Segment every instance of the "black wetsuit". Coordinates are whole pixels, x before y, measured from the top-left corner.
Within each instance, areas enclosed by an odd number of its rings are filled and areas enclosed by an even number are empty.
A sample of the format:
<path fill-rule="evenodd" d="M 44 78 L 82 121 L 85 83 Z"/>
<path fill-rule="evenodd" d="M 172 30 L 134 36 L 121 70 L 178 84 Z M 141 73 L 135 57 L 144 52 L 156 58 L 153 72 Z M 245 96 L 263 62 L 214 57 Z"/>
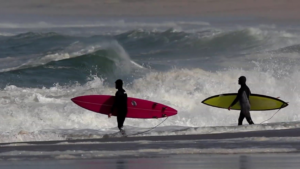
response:
<path fill-rule="evenodd" d="M 115 100 L 111 110 L 111 112 L 113 112 L 115 107 L 117 110 L 117 116 L 118 128 L 121 130 L 122 127 L 126 117 L 127 113 L 127 95 L 125 90 L 124 89 L 120 89 L 116 92 L 115 96 Z"/>
<path fill-rule="evenodd" d="M 240 90 L 239 88 L 238 94 L 234 101 L 233 102 L 230 107 L 231 107 L 237 103 L 239 101 L 241 109 L 240 115 L 238 121 L 238 125 L 242 125 L 243 120 L 245 117 L 249 124 L 254 124 L 251 118 L 250 111 L 250 106 L 249 97 L 251 93 L 251 92 L 247 85 L 246 84 L 242 84 Z"/>

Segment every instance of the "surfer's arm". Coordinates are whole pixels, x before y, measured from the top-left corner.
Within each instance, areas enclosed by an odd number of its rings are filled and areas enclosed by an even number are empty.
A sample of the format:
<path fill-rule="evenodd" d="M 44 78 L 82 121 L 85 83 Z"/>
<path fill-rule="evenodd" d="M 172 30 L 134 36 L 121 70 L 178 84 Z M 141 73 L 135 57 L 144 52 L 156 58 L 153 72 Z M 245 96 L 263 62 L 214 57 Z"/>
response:
<path fill-rule="evenodd" d="M 110 118 L 111 117 L 114 110 L 115 105 L 114 107 L 115 104 L 115 102 L 111 108 L 109 115 L 108 113 L 108 118 Z"/>
<path fill-rule="evenodd" d="M 115 100 L 113 105 L 112 105 L 109 115 L 108 113 L 108 117 L 109 119 L 112 115 L 112 113 L 113 113 L 116 106 L 116 100 Z"/>
<path fill-rule="evenodd" d="M 117 104 L 117 103 L 116 99 L 117 101 L 117 97 L 114 102 L 114 103 L 111 108 L 110 113 L 113 113 L 115 108 Z"/>
<path fill-rule="evenodd" d="M 115 99 L 110 111 L 110 116 L 114 111 L 114 110 L 117 105 L 117 103 L 119 99 L 118 100 L 118 95 L 116 91 L 115 98 Z"/>
<path fill-rule="evenodd" d="M 110 113 L 110 114 L 113 113 L 114 109 L 115 105 L 114 107 L 115 104 L 115 102 L 111 108 Z"/>
<path fill-rule="evenodd" d="M 230 106 L 230 107 L 234 106 L 237 102 L 238 100 L 238 96 L 237 96 Z"/>
<path fill-rule="evenodd" d="M 238 94 L 235 99 L 229 107 L 228 110 L 230 110 L 232 106 L 234 106 L 238 101 L 241 96 L 242 90 L 240 90 L 239 89 Z"/>

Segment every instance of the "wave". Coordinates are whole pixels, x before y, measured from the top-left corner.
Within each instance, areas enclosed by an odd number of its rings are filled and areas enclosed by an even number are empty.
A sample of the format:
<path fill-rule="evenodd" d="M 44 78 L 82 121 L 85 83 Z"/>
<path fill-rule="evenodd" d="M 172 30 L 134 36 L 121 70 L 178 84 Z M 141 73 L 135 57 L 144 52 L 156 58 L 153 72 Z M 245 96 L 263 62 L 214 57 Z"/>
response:
<path fill-rule="evenodd" d="M 41 33 L 31 32 L 26 32 L 28 33 L 22 33 L 11 37 L 9 38 L 15 40 L 24 39 L 26 40 L 31 39 L 43 38 L 56 37 L 66 37 L 64 36 L 54 32 Z"/>
<path fill-rule="evenodd" d="M 275 52 L 290 53 L 300 53 L 300 44 L 296 44 L 294 45 L 289 46 L 276 50 Z"/>
<path fill-rule="evenodd" d="M 0 69 L 2 73 L 0 75 L 3 81 L 8 81 L 8 83 L 17 85 L 17 86 L 32 87 L 45 86 L 49 87 L 56 83 L 64 84 L 75 83 L 84 83 L 88 81 L 88 77 L 92 74 L 98 75 L 104 78 L 108 81 L 113 80 L 117 77 L 128 77 L 134 74 L 138 75 L 140 73 L 146 70 L 143 66 L 133 61 L 122 47 L 115 41 L 110 42 L 98 44 L 98 45 L 82 47 L 79 42 L 75 43 L 64 49 L 64 52 L 71 51 L 67 53 L 57 53 L 39 57 L 28 57 L 24 62 L 24 57 L 20 58 L 0 58 L 3 62 L 17 63 L 22 64 L 14 67 L 4 68 Z M 1 86 L 6 87 L 7 83 L 2 83 Z M 80 50 L 76 51 L 77 47 L 79 45 Z M 53 74 L 56 78 L 52 78 Z"/>
<path fill-rule="evenodd" d="M 61 47 L 65 47 L 77 41 L 87 45 L 94 45 L 96 43 L 115 40 L 128 51 L 133 53 L 137 53 L 141 52 L 146 53 L 151 53 L 151 51 L 175 51 L 168 54 L 183 53 L 187 53 L 187 51 L 200 54 L 215 55 L 216 53 L 233 52 L 258 51 L 264 50 L 266 48 L 270 51 L 274 45 L 277 49 L 281 46 L 285 47 L 296 44 L 294 43 L 299 41 L 299 37 L 296 35 L 280 31 L 265 31 L 258 28 L 243 28 L 235 30 L 227 31 L 218 30 L 213 28 L 191 33 L 192 32 L 179 31 L 173 28 L 165 31 L 159 31 L 143 29 L 133 30 L 116 35 L 99 35 L 88 37 L 80 37 L 63 35 L 53 32 L 42 33 L 30 32 L 17 35 L 7 38 L 3 45 L 16 50 L 22 50 L 22 53 L 27 54 L 27 50 L 31 52 L 30 54 L 39 52 L 55 52 L 54 49 L 59 50 L 58 43 Z M 27 47 L 25 52 L 22 47 Z"/>
<path fill-rule="evenodd" d="M 176 47 L 188 49 L 188 50 L 192 48 L 199 49 L 204 49 L 208 48 L 212 50 L 217 50 L 218 48 L 223 49 L 227 48 L 229 51 L 231 46 L 236 46 L 234 47 L 242 46 L 247 47 L 247 46 L 251 47 L 251 44 L 256 44 L 264 37 L 255 36 L 251 31 L 251 29 L 247 29 L 229 32 L 220 32 L 215 30 L 211 30 L 198 32 L 194 34 L 192 33 L 188 33 L 180 31 L 176 31 L 175 29 L 169 29 L 169 30 L 162 32 L 151 31 L 137 30 L 130 31 L 116 36 L 116 40 L 117 39 L 125 44 L 129 43 L 133 47 L 142 47 L 146 48 L 153 47 Z"/>
<path fill-rule="evenodd" d="M 101 138 L 105 134 L 117 131 L 115 118 L 109 119 L 105 116 L 85 110 L 72 103 L 70 99 L 79 95 L 100 94 L 113 95 L 115 91 L 113 84 L 116 79 L 120 78 L 124 80 L 126 90 L 129 96 L 159 102 L 178 109 L 178 115 L 169 118 L 160 127 L 145 135 L 161 135 L 194 134 L 256 130 L 294 128 L 299 127 L 300 117 L 298 111 L 300 103 L 299 96 L 300 90 L 298 86 L 300 82 L 299 53 L 300 36 L 296 33 L 281 31 L 274 27 L 261 28 L 253 27 L 241 27 L 233 29 L 217 29 L 201 23 L 169 23 L 144 25 L 140 23 L 134 24 L 121 21 L 118 23 L 112 23 L 110 29 L 115 24 L 121 33 L 97 34 L 93 36 L 66 35 L 55 31 L 43 32 L 29 32 L 11 36 L 0 36 L 0 107 L 2 111 L 0 115 L 0 142 L 21 141 L 49 140 L 56 139 L 60 140 L 82 138 Z M 289 106 L 281 110 L 266 124 L 258 124 L 273 115 L 276 111 L 262 112 L 251 112 L 252 118 L 257 125 L 251 126 L 236 127 L 239 112 L 209 107 L 199 103 L 204 99 L 215 94 L 236 92 L 238 88 L 237 78 L 242 75 L 247 76 L 248 84 L 252 92 L 280 98 L 285 101 L 289 102 Z M 159 124 L 161 120 L 150 119 L 146 120 L 126 119 L 125 126 L 129 131 L 138 132 Z M 196 27 L 194 31 L 183 29 L 187 25 L 192 25 Z"/>
<path fill-rule="evenodd" d="M 92 74 L 97 74 L 104 78 L 112 79 L 118 76 L 124 78 L 135 78 L 140 77 L 140 73 L 135 71 L 147 67 L 156 70 L 169 70 L 173 67 L 186 68 L 191 68 L 200 67 L 211 70 L 215 68 L 213 71 L 228 67 L 227 63 L 223 63 L 227 60 L 237 65 L 243 65 L 245 60 L 254 54 L 260 54 L 266 51 L 272 51 L 273 48 L 280 49 L 297 44 L 300 41 L 298 36 L 286 32 L 270 30 L 266 31 L 258 28 L 242 28 L 236 30 L 226 31 L 222 30 L 210 29 L 194 32 L 194 33 L 169 29 L 165 31 L 152 31 L 143 29 L 130 31 L 116 35 L 100 35 L 88 37 L 70 36 L 59 34 L 54 32 L 42 33 L 30 32 L 0 39 L 1 50 L 0 53 L 0 75 L 2 79 L 10 79 L 9 82 L 0 84 L 2 87 L 9 83 L 12 84 L 18 84 L 22 81 L 28 82 L 27 86 L 41 82 L 40 86 L 45 86 L 49 87 L 55 83 L 71 83 L 78 82 L 81 84 L 86 82 L 86 77 Z M 54 74 L 58 74 L 56 80 L 46 82 L 43 78 Z M 73 74 L 78 73 L 77 79 Z"/>
<path fill-rule="evenodd" d="M 140 51 L 151 56 L 156 57 L 154 56 L 162 57 L 166 55 L 171 55 L 175 58 L 179 55 L 188 55 L 189 57 L 198 56 L 215 57 L 219 55 L 223 56 L 229 53 L 234 56 L 238 56 L 255 52 L 269 51 L 292 45 L 299 42 L 300 38 L 297 34 L 293 34 L 282 31 L 270 30 L 264 30 L 257 28 L 242 28 L 237 30 L 225 31 L 214 29 L 210 29 L 199 31 L 192 33 L 182 31 L 178 31 L 175 29 L 171 29 L 164 31 L 134 30 L 117 35 L 115 37 L 126 49 Z"/>
<path fill-rule="evenodd" d="M 34 67 L 45 65 L 51 62 L 60 61 L 62 60 L 91 55 L 95 56 L 101 53 L 111 53 L 114 55 L 121 55 L 118 57 L 131 60 L 130 59 L 127 53 L 119 43 L 113 39 L 105 39 L 97 37 L 96 39 L 93 37 L 88 38 L 78 37 L 71 37 L 63 35 L 58 34 L 54 32 L 43 33 L 39 33 L 27 32 L 29 33 L 20 34 L 6 39 L 6 42 L 10 42 L 12 44 L 8 44 L 8 48 L 26 47 L 27 50 L 33 53 L 28 53 L 34 57 L 26 57 L 26 51 L 25 56 L 21 56 L 15 57 L 16 60 L 20 59 L 20 65 L 10 68 L 0 70 L 2 72 Z M 105 56 L 109 59 L 114 60 L 112 59 L 119 60 L 112 56 Z M 40 48 L 37 45 L 40 43 L 46 44 Z M 0 58 L 0 59 L 4 61 L 9 58 L 13 58 L 14 57 Z M 23 58 L 31 58 L 24 62 Z M 37 51 L 33 51 L 29 48 L 35 48 Z M 56 43 L 62 44 L 61 46 L 57 46 Z M 141 67 L 136 62 L 135 65 Z M 65 39 L 66 43 L 63 43 Z M 21 54 L 24 54 L 23 50 Z M 21 44 L 25 43 L 26 45 Z"/>
<path fill-rule="evenodd" d="M 265 94 L 275 97 L 279 97 L 283 100 L 289 102 L 289 106 L 283 109 L 270 120 L 265 123 L 278 123 L 275 125 L 270 124 L 262 125 L 256 125 L 252 128 L 245 128 L 245 130 L 254 130 L 287 128 L 289 124 L 291 128 L 299 125 L 300 118 L 298 114 L 299 96 L 300 91 L 298 87 L 299 77 L 300 71 L 297 65 L 286 70 L 286 65 L 278 65 L 275 60 L 274 63 L 268 65 L 264 64 L 255 66 L 252 70 L 231 69 L 215 72 L 206 71 L 201 69 L 175 69 L 165 72 L 152 72 L 148 73 L 142 77 L 129 82 L 125 80 L 125 88 L 129 96 L 158 102 L 169 105 L 177 109 L 179 113 L 175 116 L 171 117 L 161 125 L 162 127 L 173 126 L 181 126 L 179 134 L 198 132 L 230 132 L 243 129 L 241 128 L 229 127 L 237 125 L 238 112 L 215 108 L 199 104 L 202 100 L 210 96 L 222 93 L 236 92 L 239 87 L 237 83 L 237 78 L 242 75 L 246 75 L 248 85 L 253 93 Z M 0 133 L 11 135 L 17 134 L 21 131 L 32 132 L 42 132 L 46 130 L 59 131 L 70 130 L 71 131 L 78 130 L 82 131 L 88 129 L 101 131 L 100 135 L 104 133 L 115 131 L 116 122 L 114 118 L 109 119 L 105 116 L 88 111 L 79 107 L 70 101 L 71 98 L 81 95 L 98 94 L 103 94 L 114 95 L 115 89 L 104 81 L 106 80 L 93 75 L 87 83 L 81 84 L 61 85 L 57 84 L 52 87 L 46 88 L 18 87 L 10 84 L 0 91 L 0 108 L 3 110 L 0 116 L 3 120 Z M 148 120 L 126 119 L 125 126 L 133 126 L 141 130 L 157 125 L 162 121 L 153 119 Z M 266 112 L 251 112 L 253 121 L 257 124 L 267 119 L 273 115 L 276 111 L 270 111 Z M 166 129 L 162 132 L 156 131 L 152 134 L 162 134 L 166 133 Z M 290 122 L 295 122 L 295 126 Z M 213 127 L 215 126 L 225 126 L 223 127 Z M 85 133 L 80 133 L 85 137 Z M 177 134 L 173 132 L 169 134 Z"/>

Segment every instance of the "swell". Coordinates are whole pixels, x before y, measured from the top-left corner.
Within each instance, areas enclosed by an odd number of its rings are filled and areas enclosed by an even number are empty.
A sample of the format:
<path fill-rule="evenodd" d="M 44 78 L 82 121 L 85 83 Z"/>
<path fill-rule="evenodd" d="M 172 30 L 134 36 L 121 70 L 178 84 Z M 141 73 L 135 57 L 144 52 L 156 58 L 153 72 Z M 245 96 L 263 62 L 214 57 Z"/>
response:
<path fill-rule="evenodd" d="M 261 49 L 261 45 L 264 45 L 265 39 L 254 34 L 251 29 L 245 29 L 233 31 L 225 32 L 221 32 L 213 29 L 211 30 L 207 30 L 194 33 L 189 33 L 177 31 L 173 29 L 168 30 L 163 32 L 147 31 L 141 30 L 135 30 L 131 31 L 115 36 L 116 39 L 121 42 L 123 46 L 127 49 L 142 49 L 144 53 L 150 53 L 150 51 L 173 51 L 168 54 L 174 54 L 179 52 L 184 53 L 191 51 L 200 54 L 213 55 L 217 53 L 226 52 L 239 52 L 249 50 L 256 48 Z"/>
<path fill-rule="evenodd" d="M 10 63 L 0 64 L 0 69 L 14 70 L 13 67 L 30 68 L 31 66 L 38 66 L 34 60 L 40 61 L 41 59 L 48 60 L 46 63 L 42 61 L 41 65 L 45 64 L 52 61 L 58 61 L 62 59 L 67 59 L 71 57 L 76 57 L 97 51 L 99 49 L 107 48 L 107 44 L 116 42 L 123 48 L 135 59 L 142 59 L 147 60 L 150 58 L 170 59 L 193 57 L 201 57 L 214 56 L 217 54 L 242 52 L 259 47 L 263 41 L 251 32 L 251 29 L 246 29 L 222 33 L 214 30 L 209 30 L 193 33 L 188 33 L 183 31 L 179 32 L 173 29 L 161 32 L 141 30 L 133 30 L 117 35 L 100 35 L 89 37 L 78 37 L 61 35 L 54 32 L 44 33 L 36 33 L 30 32 L 10 37 L 6 37 L 0 41 L 0 59 L 4 60 L 8 58 L 13 58 L 20 59 L 19 63 L 12 64 L 10 59 Z M 58 55 L 65 56 L 60 59 L 57 57 L 53 57 L 53 55 Z"/>
<path fill-rule="evenodd" d="M 229 65 L 222 66 L 224 60 L 239 60 L 243 61 L 245 56 L 251 54 L 272 49 L 274 45 L 280 49 L 290 45 L 294 45 L 294 43 L 286 43 L 284 42 L 296 39 L 290 36 L 284 37 L 285 33 L 264 31 L 256 28 L 244 28 L 235 30 L 227 31 L 212 29 L 208 29 L 203 31 L 191 32 L 178 31 L 171 29 L 163 31 L 133 30 L 116 35 L 99 35 L 87 37 L 82 37 L 62 35 L 54 32 L 42 33 L 30 32 L 8 37 L 2 37 L 0 40 L 0 75 L 3 80 L 0 85 L 3 87 L 8 84 L 31 86 L 50 86 L 56 83 L 60 83 L 65 84 L 78 82 L 81 84 L 87 82 L 87 78 L 92 74 L 110 80 L 116 77 L 129 78 L 138 78 L 139 76 L 135 74 L 137 69 L 143 69 L 142 65 L 157 70 L 169 70 L 173 67 L 186 68 L 191 68 L 200 67 L 204 69 L 209 69 L 213 68 L 217 70 Z M 292 46 L 286 49 L 293 48 L 299 49 Z"/>
<path fill-rule="evenodd" d="M 37 59 L 35 58 L 20 66 L 12 68 L 6 69 L 2 69 L 3 73 L 0 74 L 3 81 L 6 81 L 13 85 L 27 87 L 50 87 L 55 83 L 64 84 L 77 83 L 81 84 L 86 83 L 91 75 L 97 75 L 104 78 L 107 78 L 108 81 L 116 78 L 117 77 L 125 77 L 129 74 L 134 73 L 139 70 L 143 70 L 144 68 L 138 64 L 132 61 L 127 54 L 121 47 L 116 44 L 116 46 L 110 46 L 110 48 L 102 49 L 97 50 L 93 52 L 77 56 L 68 54 L 60 54 L 48 55 L 44 57 Z M 8 84 L 2 83 L 0 87 L 4 87 Z"/>
<path fill-rule="evenodd" d="M 175 29 L 171 29 L 164 31 L 133 30 L 117 35 L 99 35 L 88 37 L 81 37 L 61 35 L 54 32 L 42 33 L 38 33 L 30 32 L 10 37 L 5 37 L 5 40 L 0 40 L 1 47 L 5 53 L 0 53 L 1 58 L 6 56 L 42 53 L 53 53 L 69 48 L 72 43 L 77 42 L 82 43 L 82 47 L 86 47 L 88 45 L 93 45 L 106 41 L 115 40 L 129 52 L 134 54 L 145 53 L 149 53 L 152 51 L 174 51 L 170 54 L 177 52 L 185 53 L 184 52 L 190 51 L 195 53 L 212 55 L 216 53 L 227 52 L 239 52 L 256 48 L 261 49 L 263 44 L 265 43 L 268 37 L 259 33 L 254 29 L 249 28 L 243 29 L 223 32 L 225 31 L 210 29 L 193 33 L 181 31 L 176 31 Z"/>

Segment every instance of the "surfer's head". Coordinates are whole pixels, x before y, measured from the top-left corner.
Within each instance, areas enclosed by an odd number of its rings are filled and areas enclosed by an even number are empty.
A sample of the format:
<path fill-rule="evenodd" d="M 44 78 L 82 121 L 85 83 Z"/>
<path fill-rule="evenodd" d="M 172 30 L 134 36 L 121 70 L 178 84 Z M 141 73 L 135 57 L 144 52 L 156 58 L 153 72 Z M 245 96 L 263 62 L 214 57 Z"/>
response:
<path fill-rule="evenodd" d="M 121 79 L 117 79 L 119 80 L 116 80 L 115 85 L 116 89 L 121 89 L 123 86 L 123 81 Z"/>
<path fill-rule="evenodd" d="M 241 85 L 246 84 L 246 77 L 245 76 L 241 76 L 240 78 L 239 76 L 239 81 L 237 82 Z"/>

